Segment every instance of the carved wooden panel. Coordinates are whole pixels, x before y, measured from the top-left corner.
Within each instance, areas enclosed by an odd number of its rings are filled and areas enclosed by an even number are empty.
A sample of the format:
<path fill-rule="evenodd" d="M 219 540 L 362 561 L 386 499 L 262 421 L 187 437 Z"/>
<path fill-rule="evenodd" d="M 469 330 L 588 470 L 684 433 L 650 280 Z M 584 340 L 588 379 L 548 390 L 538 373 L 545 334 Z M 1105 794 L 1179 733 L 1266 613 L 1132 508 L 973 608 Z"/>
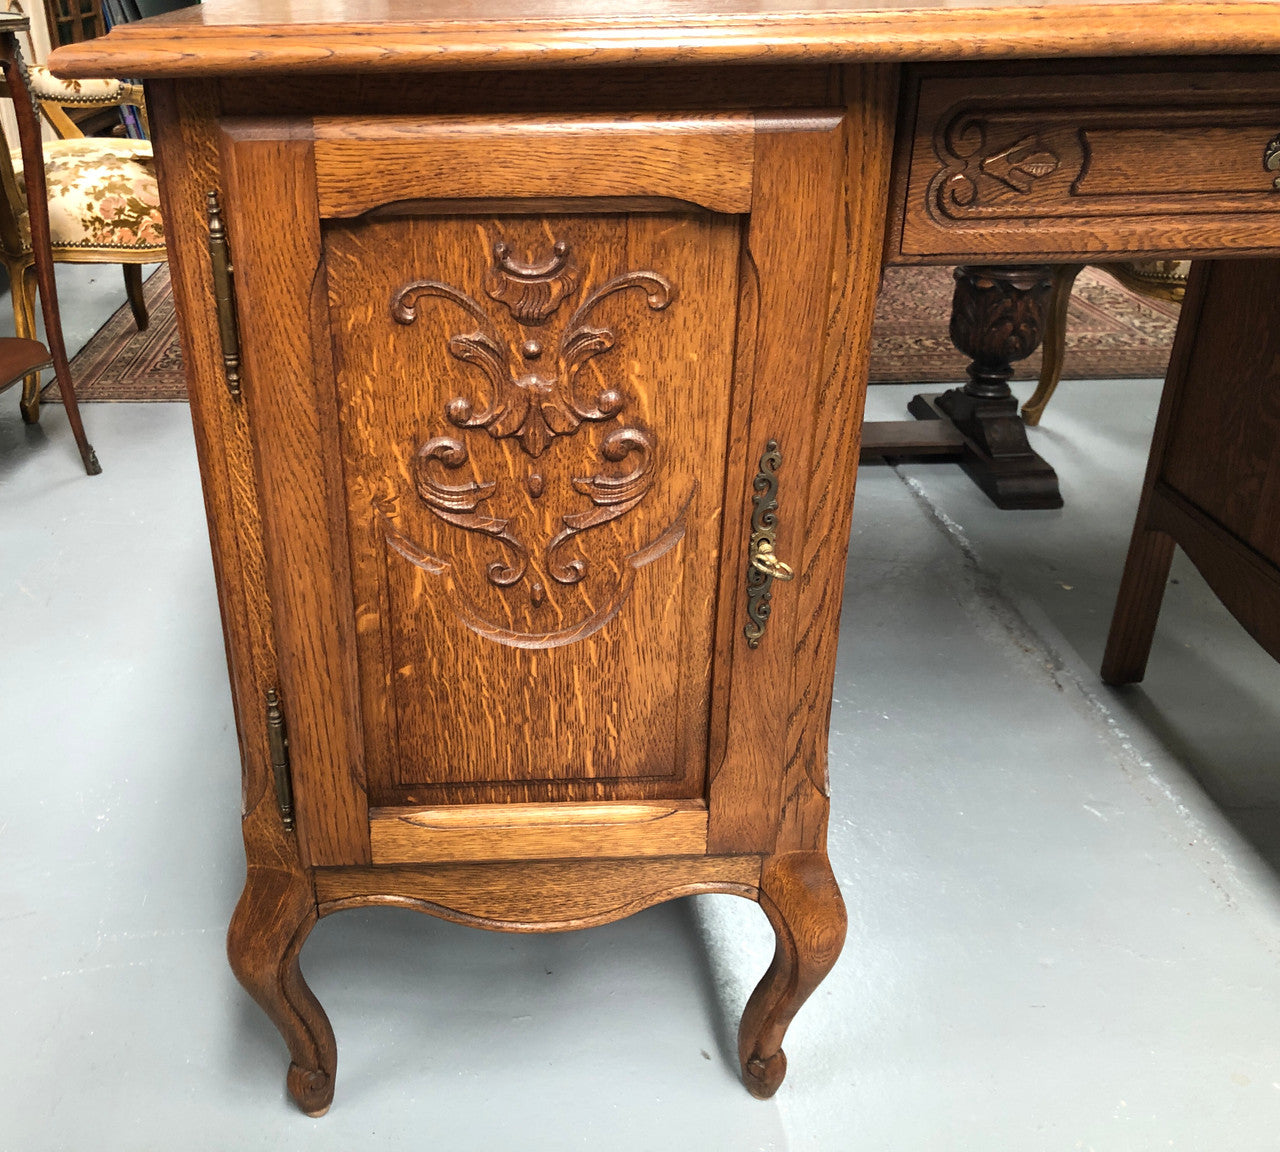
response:
<path fill-rule="evenodd" d="M 1210 72 L 1101 75 L 1058 67 L 1053 70 L 920 70 L 910 76 L 906 134 L 899 144 L 896 178 L 901 211 L 895 255 L 906 262 L 935 258 L 958 262 L 990 255 L 1008 259 L 1062 255 L 1076 259 L 1122 252 L 1210 252 L 1222 249 L 1273 249 L 1280 245 L 1280 196 L 1271 162 L 1280 143 L 1280 79 L 1273 72 L 1241 75 Z"/>
<path fill-rule="evenodd" d="M 326 225 L 325 256 L 345 461 L 368 778 L 372 802 L 389 804 L 703 795 L 716 585 L 728 438 L 740 227 L 736 218 L 694 213 L 395 217 Z"/>

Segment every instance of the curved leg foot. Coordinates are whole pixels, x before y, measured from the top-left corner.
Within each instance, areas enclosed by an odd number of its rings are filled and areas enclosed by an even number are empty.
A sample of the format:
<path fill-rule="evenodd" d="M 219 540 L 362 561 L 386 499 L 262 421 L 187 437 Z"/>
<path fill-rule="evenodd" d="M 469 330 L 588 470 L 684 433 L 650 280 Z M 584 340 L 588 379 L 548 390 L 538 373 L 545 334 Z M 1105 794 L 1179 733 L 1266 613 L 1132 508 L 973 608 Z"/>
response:
<path fill-rule="evenodd" d="M 141 265 L 135 264 L 122 264 L 127 297 L 138 332 L 145 331 L 149 325 L 149 317 L 144 295 Z"/>
<path fill-rule="evenodd" d="M 322 1116 L 332 1101 L 336 1068 L 336 1043 L 327 1017 L 301 975 L 298 957 L 316 918 L 312 893 L 294 872 L 252 866 L 228 931 L 228 957 L 236 977 L 278 1028 L 292 1055 L 287 1078 L 288 1091 L 303 1112 L 310 1116 Z"/>
<path fill-rule="evenodd" d="M 1051 295 L 1045 319 L 1042 349 L 1042 367 L 1037 386 L 1033 394 L 1022 407 L 1021 414 L 1026 426 L 1038 426 L 1044 410 L 1059 384 L 1064 363 L 1067 319 L 1073 284 L 1084 266 L 1067 264 L 1054 266 L 1052 277 Z"/>
<path fill-rule="evenodd" d="M 825 852 L 797 852 L 773 857 L 765 861 L 761 884 L 761 904 L 775 931 L 777 944 L 773 962 L 747 1003 L 739 1029 L 739 1056 L 744 1084 L 753 1095 L 764 1100 L 776 1092 L 786 1073 L 786 1058 L 781 1046 L 787 1028 L 797 1011 L 831 969 L 843 948 L 847 922 L 844 904 Z"/>

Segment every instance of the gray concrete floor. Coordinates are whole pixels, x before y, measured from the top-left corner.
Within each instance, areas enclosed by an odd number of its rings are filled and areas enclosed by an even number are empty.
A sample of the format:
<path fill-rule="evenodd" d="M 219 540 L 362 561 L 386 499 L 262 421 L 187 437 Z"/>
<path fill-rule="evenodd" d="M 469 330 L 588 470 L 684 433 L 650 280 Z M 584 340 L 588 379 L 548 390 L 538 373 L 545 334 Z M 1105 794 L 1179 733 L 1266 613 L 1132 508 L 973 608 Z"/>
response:
<path fill-rule="evenodd" d="M 284 1099 L 285 1048 L 226 968 L 222 936 L 242 880 L 236 748 L 188 413 L 184 405 L 89 405 L 84 418 L 106 471 L 86 479 L 57 406 L 36 430 L 20 425 L 14 391 L 0 398 L 0 914 L 0 1150 L 484 1149 L 753 1150 L 1275 1150 L 1280 1104 L 1280 672 L 1219 607 L 1189 565 L 1178 561 L 1146 684 L 1111 692 L 1095 678 L 1159 392 L 1154 382 L 1064 384 L 1035 440 L 1060 469 L 1068 507 L 1056 513 L 999 513 L 952 466 L 866 467 L 860 479 L 833 715 L 831 855 L 850 909 L 846 954 L 790 1030 L 790 1076 L 773 1102 L 754 1102 L 736 1082 L 731 1051 L 738 1013 L 773 949 L 759 908 L 729 896 L 686 899 L 586 933 L 538 937 L 497 936 L 389 909 L 347 913 L 320 923 L 303 955 L 304 970 L 335 1024 L 340 1053 L 337 1098 L 328 1118 L 306 1120 Z M 60 272 L 70 334 L 81 341 L 122 301 L 116 270 Z M 909 389 L 876 388 L 873 412 L 897 416 Z"/>

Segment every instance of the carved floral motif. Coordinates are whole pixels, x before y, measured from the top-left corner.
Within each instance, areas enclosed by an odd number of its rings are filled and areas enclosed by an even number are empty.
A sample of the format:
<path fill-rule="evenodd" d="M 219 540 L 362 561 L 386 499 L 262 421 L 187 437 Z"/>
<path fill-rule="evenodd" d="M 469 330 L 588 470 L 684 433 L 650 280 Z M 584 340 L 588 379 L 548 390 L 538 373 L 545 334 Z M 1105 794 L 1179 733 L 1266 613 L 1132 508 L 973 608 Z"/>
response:
<path fill-rule="evenodd" d="M 620 390 L 609 385 L 585 396 L 577 378 L 586 363 L 616 346 L 616 332 L 588 323 L 594 311 L 604 299 L 630 289 L 640 289 L 650 310 L 666 310 L 674 297 L 674 286 L 657 272 L 637 271 L 615 276 L 587 295 L 569 317 L 558 339 L 550 372 L 540 366 L 545 346 L 537 338 L 505 338 L 483 307 L 471 296 L 453 285 L 426 279 L 407 283 L 392 296 L 391 313 L 397 324 L 413 325 L 426 301 L 439 299 L 464 311 L 475 329 L 450 336 L 447 347 L 454 358 L 479 369 L 491 385 L 487 403 L 459 395 L 445 404 L 444 417 L 459 430 L 483 429 L 492 439 L 514 439 L 532 460 L 542 457 L 558 437 L 570 437 L 585 423 L 619 420 L 627 402 Z M 634 461 L 621 475 L 604 471 L 571 479 L 572 489 L 589 499 L 591 507 L 561 514 L 559 531 L 540 549 L 540 567 L 553 582 L 569 587 L 582 581 L 589 571 L 586 559 L 562 554 L 569 541 L 580 534 L 621 517 L 637 506 L 653 486 L 658 447 L 651 431 L 622 424 L 605 435 L 598 452 L 610 464 Z M 497 479 L 448 483 L 448 474 L 464 467 L 471 458 L 464 439 L 441 435 L 424 442 L 412 457 L 415 492 L 438 518 L 465 531 L 481 534 L 500 544 L 509 555 L 486 566 L 487 582 L 501 590 L 519 584 L 529 571 L 533 552 L 507 519 L 489 514 L 484 507 L 498 489 Z M 567 243 L 557 242 L 548 261 L 530 264 L 515 262 L 506 243 L 498 242 L 483 278 L 484 293 L 505 307 L 521 328 L 543 326 L 578 288 L 579 274 Z M 388 527 L 388 539 L 397 552 L 429 571 L 443 571 L 446 566 Z M 662 553 L 683 533 L 683 515 L 662 534 L 660 551 L 653 545 L 627 558 L 635 568 Z M 535 470 L 518 480 L 533 500 L 541 500 L 547 486 L 542 470 Z M 529 581 L 529 600 L 535 611 L 546 601 L 546 587 L 536 578 Z M 501 630 L 479 626 L 478 630 L 510 643 L 518 643 Z M 602 622 L 618 610 L 616 605 L 592 614 Z M 562 634 L 578 637 L 585 622 Z"/>
<path fill-rule="evenodd" d="M 991 125 L 967 112 L 952 118 L 934 140 L 935 151 L 945 168 L 933 182 L 935 192 L 930 198 L 945 215 L 975 210 L 1013 194 L 1028 195 L 1036 183 L 1061 168 L 1061 158 L 1039 133 L 1032 132 L 1000 148 L 989 142 Z"/>
<path fill-rule="evenodd" d="M 486 294 L 495 300 L 506 305 L 512 316 L 522 324 L 541 324 L 558 309 L 563 300 L 577 288 L 579 274 L 570 257 L 569 246 L 563 242 L 554 243 L 551 259 L 541 264 L 523 264 L 512 259 L 508 245 L 500 241 L 494 244 L 494 263 L 485 273 L 483 284 Z"/>
<path fill-rule="evenodd" d="M 512 366 L 508 345 L 473 298 L 450 285 L 430 280 L 414 281 L 398 290 L 392 301 L 392 316 L 399 324 L 413 324 L 421 301 L 435 297 L 453 302 L 479 323 L 477 331 L 451 336 L 448 349 L 456 359 L 476 366 L 488 377 L 493 389 L 492 402 L 477 412 L 472 400 L 460 396 L 450 401 L 444 413 L 450 422 L 461 428 L 484 427 L 494 439 L 516 437 L 529 455 L 539 457 L 556 436 L 573 434 L 584 421 L 605 421 L 620 414 L 624 401 L 619 391 L 608 387 L 590 399 L 581 397 L 574 386 L 582 366 L 590 359 L 612 349 L 617 339 L 612 329 L 590 327 L 585 320 L 606 297 L 629 288 L 644 288 L 649 308 L 658 312 L 669 306 L 674 290 L 665 278 L 654 272 L 632 272 L 615 277 L 589 295 L 573 314 L 558 344 L 559 372 L 546 376 L 528 366 L 544 355 L 541 343 L 527 339 L 518 349 L 523 365 Z M 525 298 L 504 299 L 517 318 L 534 307 Z M 520 322 L 541 323 L 546 319 L 541 306 L 531 314 L 542 318 Z"/>
<path fill-rule="evenodd" d="M 1038 136 L 1028 135 L 1009 146 L 982 158 L 980 162 L 981 170 L 1016 192 L 1025 194 L 1030 191 L 1034 181 L 1050 174 L 1059 167 L 1059 158 L 1044 146 Z"/>

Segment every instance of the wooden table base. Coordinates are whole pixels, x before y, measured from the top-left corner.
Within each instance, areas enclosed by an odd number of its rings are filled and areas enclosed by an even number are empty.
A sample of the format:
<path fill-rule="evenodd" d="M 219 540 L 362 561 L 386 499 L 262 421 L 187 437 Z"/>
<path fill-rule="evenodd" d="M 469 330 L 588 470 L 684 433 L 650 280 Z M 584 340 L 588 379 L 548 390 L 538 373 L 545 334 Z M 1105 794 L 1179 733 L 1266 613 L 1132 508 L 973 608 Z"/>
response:
<path fill-rule="evenodd" d="M 1200 261 L 1193 268 L 1171 358 L 1142 493 L 1101 668 L 1102 680 L 1114 686 L 1143 680 L 1175 547 L 1180 546 L 1224 605 L 1266 651 L 1280 660 L 1280 304 L 1280 260 Z"/>
<path fill-rule="evenodd" d="M 1051 466 L 1030 447 L 1018 405 L 1008 385 L 1013 363 L 1032 354 L 1041 341 L 1051 286 L 1051 265 L 1007 267 L 957 267 L 950 334 L 958 349 L 971 357 L 966 386 L 938 394 L 914 396 L 907 410 L 925 425 L 914 438 L 906 421 L 865 424 L 861 459 L 927 458 L 958 462 L 1000 509 L 1053 509 L 1063 506 L 1057 478 Z"/>

